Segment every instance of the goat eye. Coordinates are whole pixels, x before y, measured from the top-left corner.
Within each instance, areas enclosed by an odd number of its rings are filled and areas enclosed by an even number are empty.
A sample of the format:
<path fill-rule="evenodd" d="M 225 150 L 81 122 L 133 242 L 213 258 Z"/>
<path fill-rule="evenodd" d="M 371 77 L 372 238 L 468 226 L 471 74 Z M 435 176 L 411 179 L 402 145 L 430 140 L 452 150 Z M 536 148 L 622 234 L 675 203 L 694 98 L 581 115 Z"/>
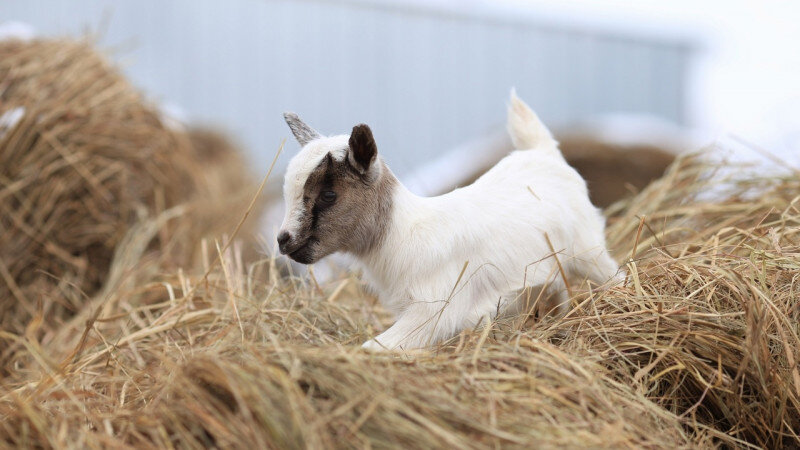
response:
<path fill-rule="evenodd" d="M 328 202 L 329 203 L 335 201 L 336 197 L 336 193 L 332 191 L 323 191 L 321 194 L 321 198 L 324 202 Z"/>

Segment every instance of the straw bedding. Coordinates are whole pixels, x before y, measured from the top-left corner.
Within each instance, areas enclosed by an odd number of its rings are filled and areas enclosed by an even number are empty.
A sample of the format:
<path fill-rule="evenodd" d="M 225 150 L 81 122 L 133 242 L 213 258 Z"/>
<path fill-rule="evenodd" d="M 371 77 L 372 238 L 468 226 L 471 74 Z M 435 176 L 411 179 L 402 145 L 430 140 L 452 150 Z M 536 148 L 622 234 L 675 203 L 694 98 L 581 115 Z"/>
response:
<path fill-rule="evenodd" d="M 30 447 L 328 448 L 332 447 L 595 448 L 796 447 L 800 428 L 800 320 L 800 176 L 794 172 L 785 176 L 759 176 L 692 156 L 678 159 L 665 176 L 633 198 L 609 208 L 608 241 L 629 271 L 627 284 L 605 291 L 576 294 L 571 312 L 562 319 L 517 317 L 465 332 L 433 351 L 404 355 L 364 353 L 357 346 L 392 321 L 362 289 L 357 277 L 349 275 L 322 287 L 310 278 L 281 277 L 275 259 L 246 259 L 241 243 L 215 245 L 209 240 L 197 242 L 202 265 L 180 269 L 166 263 L 158 248 L 173 248 L 182 236 L 156 233 L 164 212 L 130 229 L 119 243 L 98 293 L 59 328 L 37 334 L 44 317 L 28 318 L 17 311 L 26 331 L 0 331 L 0 338 L 21 346 L 0 384 L 0 445 Z M 160 246 L 147 253 L 129 250 L 156 237 Z"/>

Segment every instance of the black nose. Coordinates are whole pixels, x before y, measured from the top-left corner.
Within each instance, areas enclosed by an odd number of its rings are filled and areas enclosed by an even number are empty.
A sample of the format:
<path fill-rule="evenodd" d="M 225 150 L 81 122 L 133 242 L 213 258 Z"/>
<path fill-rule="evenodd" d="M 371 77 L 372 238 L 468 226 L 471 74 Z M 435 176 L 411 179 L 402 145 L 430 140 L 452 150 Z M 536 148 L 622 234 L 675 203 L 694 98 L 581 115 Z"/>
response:
<path fill-rule="evenodd" d="M 284 231 L 283 231 L 278 234 L 277 239 L 278 245 L 279 243 L 279 247 L 283 252 L 284 245 L 288 243 L 291 238 L 291 236 L 288 232 Z"/>

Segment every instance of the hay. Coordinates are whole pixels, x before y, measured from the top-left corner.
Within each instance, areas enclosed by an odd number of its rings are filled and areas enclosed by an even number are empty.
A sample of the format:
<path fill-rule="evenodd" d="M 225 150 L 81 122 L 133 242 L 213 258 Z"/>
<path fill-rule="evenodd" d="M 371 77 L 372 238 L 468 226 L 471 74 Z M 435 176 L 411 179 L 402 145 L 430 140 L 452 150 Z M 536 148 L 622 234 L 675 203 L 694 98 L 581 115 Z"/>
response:
<path fill-rule="evenodd" d="M 21 112 L 17 120 L 6 120 L 0 129 L 0 330 L 20 334 L 35 317 L 37 326 L 26 331 L 40 336 L 56 329 L 105 286 L 111 290 L 109 272 L 116 254 L 126 241 L 140 253 L 157 250 L 160 268 L 191 267 L 200 237 L 229 229 L 231 207 L 240 211 L 252 195 L 254 184 L 249 181 L 243 161 L 229 158 L 209 164 L 209 150 L 197 150 L 184 132 L 166 127 L 156 109 L 149 105 L 129 83 L 85 42 L 44 40 L 27 42 L 0 41 L 0 115 L 8 119 Z M 130 233 L 157 217 L 163 218 L 147 239 L 129 243 Z M 0 363 L 9 359 L 11 350 L 0 343 Z M 223 173 L 226 179 L 233 170 L 240 174 L 235 185 L 215 174 Z M 189 215 L 193 220 L 166 220 Z M 235 152 L 226 148 L 221 153 L 229 155 Z M 126 274 L 115 273 L 117 282 Z"/>
<path fill-rule="evenodd" d="M 674 154 L 664 148 L 646 144 L 633 144 L 629 145 L 617 144 L 587 137 L 575 136 L 564 136 L 559 138 L 560 147 L 569 164 L 576 169 L 587 182 L 592 202 L 597 206 L 604 208 L 619 200 L 639 192 L 655 180 L 661 177 L 675 158 Z"/>
<path fill-rule="evenodd" d="M 357 346 L 391 321 L 362 290 L 356 278 L 346 278 L 324 287 L 303 279 L 278 278 L 274 259 L 245 264 L 235 244 L 222 254 L 218 264 L 196 274 L 158 275 L 139 269 L 130 275 L 138 281 L 115 293 L 119 300 L 94 321 L 95 310 L 83 310 L 72 324 L 42 342 L 23 337 L 27 355 L 0 388 L 0 441 L 12 446 L 253 447 L 265 448 L 392 447 L 682 448 L 715 446 L 772 448 L 795 445 L 800 427 L 800 376 L 798 370 L 800 295 L 798 177 L 732 177 L 722 187 L 708 176 L 710 166 L 696 158 L 683 158 L 662 179 L 628 203 L 615 206 L 608 236 L 617 249 L 633 255 L 628 285 L 575 299 L 575 309 L 563 320 L 500 320 L 483 329 L 469 330 L 431 352 L 404 356 L 363 353 Z M 205 260 L 214 261 L 213 247 L 206 246 Z M 703 199 L 713 185 L 717 198 Z"/>
<path fill-rule="evenodd" d="M 482 448 L 499 445 L 554 447 L 663 446 L 690 445 L 678 419 L 611 377 L 601 365 L 566 354 L 553 345 L 530 336 L 504 341 L 489 338 L 481 343 L 481 333 L 466 334 L 459 350 L 445 349 L 441 354 L 404 358 L 364 353 L 356 346 L 378 327 L 387 325 L 386 316 L 379 323 L 352 279 L 345 279 L 321 296 L 315 288 L 290 279 L 264 285 L 257 282 L 268 277 L 268 266 L 254 266 L 252 279 L 230 268 L 237 266 L 229 254 L 207 280 L 173 278 L 141 287 L 127 294 L 123 317 L 93 323 L 87 341 L 81 344 L 79 328 L 56 338 L 67 352 L 54 358 L 51 344 L 43 344 L 51 364 L 44 367 L 32 360 L 0 402 L 0 441 L 16 446 L 45 445 L 164 447 L 275 448 L 392 446 Z M 148 304 L 136 307 L 138 295 L 149 299 Z"/>
<path fill-rule="evenodd" d="M 240 147 L 222 131 L 211 127 L 192 126 L 185 131 L 191 145 L 193 159 L 201 171 L 192 175 L 197 180 L 201 180 L 202 192 L 192 212 L 196 224 L 191 229 L 194 234 L 183 239 L 191 244 L 191 249 L 196 250 L 198 241 L 205 237 L 220 237 L 220 234 L 231 232 L 255 194 L 258 183 Z M 256 203 L 255 207 L 239 230 L 238 238 L 251 244 L 255 244 L 259 230 L 258 219 L 261 215 L 265 206 L 278 198 L 273 190 L 262 194 Z M 249 245 L 244 247 L 245 259 L 250 260 L 260 254 L 260 246 L 256 245 Z"/>
<path fill-rule="evenodd" d="M 627 292 L 612 292 L 591 307 L 592 313 L 571 326 L 589 327 L 600 332 L 585 335 L 581 343 L 585 351 L 602 356 L 605 364 L 632 379 L 637 389 L 669 410 L 719 430 L 731 436 L 766 448 L 797 444 L 800 431 L 800 370 L 797 365 L 800 348 L 800 175 L 796 170 L 785 176 L 748 176 L 746 167 L 723 168 L 728 175 L 716 174 L 695 158 L 680 159 L 665 176 L 627 204 L 618 206 L 619 216 L 608 231 L 612 242 L 620 246 L 630 241 L 633 275 Z"/>

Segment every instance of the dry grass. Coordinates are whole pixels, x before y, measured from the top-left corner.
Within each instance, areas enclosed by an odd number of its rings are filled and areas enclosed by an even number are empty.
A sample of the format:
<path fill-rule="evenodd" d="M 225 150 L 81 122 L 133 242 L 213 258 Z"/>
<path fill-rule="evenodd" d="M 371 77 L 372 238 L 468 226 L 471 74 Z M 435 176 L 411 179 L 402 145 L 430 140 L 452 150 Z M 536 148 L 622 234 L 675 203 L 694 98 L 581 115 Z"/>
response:
<path fill-rule="evenodd" d="M 87 297 L 114 287 L 124 274 L 114 271 L 114 253 L 122 244 L 141 252 L 159 248 L 160 269 L 190 266 L 195 259 L 199 238 L 224 232 L 252 195 L 254 185 L 237 153 L 209 133 L 188 133 L 165 126 L 157 110 L 148 104 L 135 89 L 86 42 L 42 40 L 30 42 L 0 41 L 0 115 L 22 110 L 21 120 L 12 126 L 0 126 L 0 329 L 22 334 L 28 321 L 39 314 L 43 319 L 37 338 L 62 326 L 62 320 L 80 310 Z M 19 345 L 0 342 L 0 372 L 5 369 Z M 133 236 L 128 233 L 159 215 L 164 223 Z"/>
<path fill-rule="evenodd" d="M 20 349 L 5 364 L 0 387 L 0 445 L 19 447 L 296 448 L 358 447 L 567 448 L 796 447 L 800 430 L 800 212 L 800 177 L 796 172 L 784 177 L 747 175 L 738 168 L 726 168 L 726 174 L 711 179 L 715 166 L 696 157 L 679 159 L 665 176 L 633 199 L 610 208 L 609 242 L 630 270 L 627 285 L 575 297 L 573 310 L 563 319 L 514 318 L 469 331 L 428 352 L 405 355 L 364 353 L 358 346 L 390 323 L 390 319 L 362 289 L 356 277 L 346 276 L 324 287 L 308 279 L 280 277 L 276 259 L 248 260 L 242 244 L 226 246 L 209 239 L 197 244 L 203 265 L 176 269 L 164 258 L 164 250 L 178 247 L 184 236 L 161 232 L 167 224 L 192 222 L 191 208 L 165 209 L 129 226 L 115 247 L 103 285 L 57 328 L 49 327 L 41 307 L 30 318 L 19 311 L 17 330 L 0 330 L 0 338 Z M 42 302 L 59 302 L 63 293 L 51 290 L 42 294 Z"/>
<path fill-rule="evenodd" d="M 681 159 L 664 178 L 618 210 L 609 230 L 611 243 L 634 252 L 629 284 L 581 299 L 569 316 L 559 320 L 506 320 L 466 333 L 431 352 L 411 355 L 367 354 L 357 346 L 391 321 L 350 277 L 321 288 L 308 280 L 278 277 L 274 259 L 244 264 L 235 245 L 219 255 L 219 263 L 195 274 L 129 274 L 136 281 L 113 293 L 114 304 L 96 318 L 98 308 L 89 308 L 45 342 L 19 336 L 27 352 L 2 384 L 0 439 L 10 445 L 57 447 L 113 446 L 198 447 L 367 447 L 371 446 L 526 447 L 600 447 L 791 446 L 797 442 L 800 416 L 799 338 L 800 212 L 797 208 L 798 177 L 732 179 L 721 189 L 725 198 L 707 202 L 697 197 L 709 189 L 708 166 L 695 158 Z M 643 221 L 635 216 L 636 210 L 649 214 Z"/>

